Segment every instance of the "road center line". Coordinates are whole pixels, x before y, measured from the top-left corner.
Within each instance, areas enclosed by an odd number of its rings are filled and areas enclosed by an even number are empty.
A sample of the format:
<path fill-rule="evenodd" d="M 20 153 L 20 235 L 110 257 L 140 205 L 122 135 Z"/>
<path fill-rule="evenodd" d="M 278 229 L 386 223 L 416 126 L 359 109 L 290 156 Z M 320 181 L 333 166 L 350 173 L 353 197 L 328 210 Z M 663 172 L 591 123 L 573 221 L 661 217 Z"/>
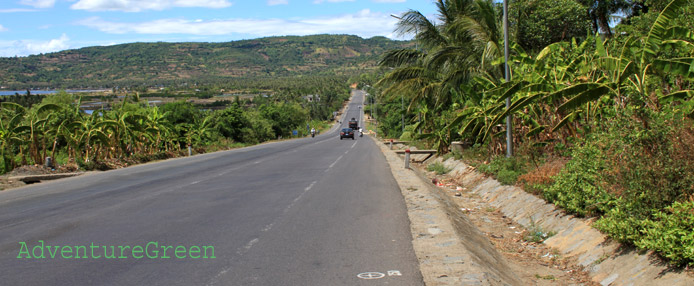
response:
<path fill-rule="evenodd" d="M 344 156 L 342 155 L 339 157 L 338 157 L 336 161 L 332 163 L 329 167 L 329 169 L 334 167 L 334 165 Z"/>
<path fill-rule="evenodd" d="M 316 182 L 317 184 L 317 181 L 313 181 L 306 189 L 305 187 L 305 191 L 309 191 L 315 184 Z"/>
<path fill-rule="evenodd" d="M 243 247 L 247 250 L 248 250 L 255 244 L 260 240 L 257 238 L 255 238 L 252 240 Z"/>
<path fill-rule="evenodd" d="M 355 142 L 354 143 L 351 147 L 350 149 L 353 149 L 356 145 L 358 142 L 359 141 Z"/>

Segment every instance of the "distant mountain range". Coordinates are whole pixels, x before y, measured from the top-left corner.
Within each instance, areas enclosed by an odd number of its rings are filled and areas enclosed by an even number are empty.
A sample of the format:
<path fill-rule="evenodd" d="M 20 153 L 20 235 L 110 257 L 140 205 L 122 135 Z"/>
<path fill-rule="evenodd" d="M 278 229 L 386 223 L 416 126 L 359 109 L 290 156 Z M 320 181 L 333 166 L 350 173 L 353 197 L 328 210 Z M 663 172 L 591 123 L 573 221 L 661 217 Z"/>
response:
<path fill-rule="evenodd" d="M 117 86 L 152 86 L 188 83 L 207 84 L 219 84 L 231 78 L 284 77 L 307 75 L 327 75 L 331 74 L 350 75 L 373 69 L 384 52 L 388 50 L 413 45 L 407 41 L 395 41 L 382 37 L 365 39 L 349 35 L 313 35 L 301 36 L 274 37 L 219 43 L 198 43 L 194 42 L 176 43 L 136 43 L 91 47 L 25 57 L 12 57 L 0 58 L 0 87 L 7 89 L 44 88 L 109 88 Z"/>

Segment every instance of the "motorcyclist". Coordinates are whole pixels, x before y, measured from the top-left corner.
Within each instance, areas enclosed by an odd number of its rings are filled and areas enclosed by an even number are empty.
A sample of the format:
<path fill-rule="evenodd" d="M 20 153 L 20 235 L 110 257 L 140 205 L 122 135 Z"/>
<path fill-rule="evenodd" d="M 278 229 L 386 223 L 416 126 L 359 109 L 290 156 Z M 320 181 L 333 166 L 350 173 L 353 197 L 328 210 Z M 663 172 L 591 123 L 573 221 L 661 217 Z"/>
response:
<path fill-rule="evenodd" d="M 316 137 L 315 136 L 316 131 L 315 128 L 311 128 L 311 131 L 310 132 L 312 137 Z"/>
<path fill-rule="evenodd" d="M 359 136 L 362 137 L 363 135 L 363 129 L 361 128 L 359 128 Z"/>

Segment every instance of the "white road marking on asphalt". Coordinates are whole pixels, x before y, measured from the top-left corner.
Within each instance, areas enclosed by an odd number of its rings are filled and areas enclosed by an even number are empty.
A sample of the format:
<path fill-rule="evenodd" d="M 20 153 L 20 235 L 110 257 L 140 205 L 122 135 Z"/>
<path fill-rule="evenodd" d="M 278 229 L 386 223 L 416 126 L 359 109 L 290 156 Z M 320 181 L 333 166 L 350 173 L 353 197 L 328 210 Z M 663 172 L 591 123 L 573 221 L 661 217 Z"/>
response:
<path fill-rule="evenodd" d="M 239 167 L 232 168 L 218 174 L 217 176 L 223 176 L 227 174 L 237 170 L 241 168 L 243 166 Z"/>
<path fill-rule="evenodd" d="M 266 232 L 270 230 L 274 225 L 274 222 L 268 225 L 260 231 L 265 232 Z"/>
<path fill-rule="evenodd" d="M 335 162 L 332 163 L 329 167 L 329 169 L 334 167 L 334 165 L 343 157 L 341 154 L 341 156 L 337 158 Z"/>
<path fill-rule="evenodd" d="M 195 181 L 191 183 L 189 184 L 192 185 L 199 183 L 201 181 Z"/>
<path fill-rule="evenodd" d="M 260 240 L 257 238 L 255 238 L 252 240 L 243 247 L 247 250 L 248 250 L 255 244 Z"/>
<path fill-rule="evenodd" d="M 390 270 L 386 273 L 388 273 L 388 276 L 402 276 L 401 272 L 397 270 Z"/>
<path fill-rule="evenodd" d="M 306 189 L 305 187 L 305 191 L 309 191 L 315 184 L 316 182 L 317 184 L 317 181 L 313 181 Z"/>
<path fill-rule="evenodd" d="M 308 187 L 304 189 L 304 190 L 299 196 L 294 199 L 292 203 L 285 208 L 283 212 L 285 214 L 312 188 L 317 182 L 318 181 L 313 181 Z"/>
<path fill-rule="evenodd" d="M 385 277 L 385 274 L 378 272 L 365 272 L 357 275 L 358 278 L 369 280 L 374 279 L 379 279 Z"/>
<path fill-rule="evenodd" d="M 358 141 L 356 142 L 354 142 L 354 143 L 351 147 L 350 149 L 353 149 L 356 145 Z"/>

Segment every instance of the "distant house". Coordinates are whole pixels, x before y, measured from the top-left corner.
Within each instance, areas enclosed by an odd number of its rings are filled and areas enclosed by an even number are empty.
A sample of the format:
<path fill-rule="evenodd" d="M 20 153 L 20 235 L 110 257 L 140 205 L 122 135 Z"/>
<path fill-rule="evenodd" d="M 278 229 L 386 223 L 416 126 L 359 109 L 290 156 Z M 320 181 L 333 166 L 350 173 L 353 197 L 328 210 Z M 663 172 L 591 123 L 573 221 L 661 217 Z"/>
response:
<path fill-rule="evenodd" d="M 320 102 L 320 95 L 316 94 L 317 95 L 308 95 L 304 96 L 304 100 L 305 99 L 309 102 Z"/>

